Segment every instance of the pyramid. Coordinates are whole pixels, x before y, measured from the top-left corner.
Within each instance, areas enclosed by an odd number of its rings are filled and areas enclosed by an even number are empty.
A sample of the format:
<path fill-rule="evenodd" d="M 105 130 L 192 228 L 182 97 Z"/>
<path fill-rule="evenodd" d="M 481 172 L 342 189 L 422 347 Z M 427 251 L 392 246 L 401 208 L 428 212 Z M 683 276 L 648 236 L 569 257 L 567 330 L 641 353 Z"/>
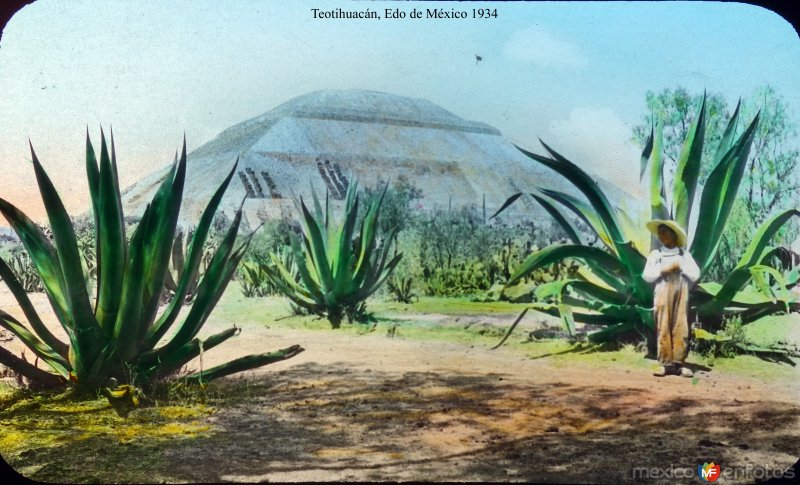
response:
<path fill-rule="evenodd" d="M 421 191 L 422 197 L 415 205 L 417 210 L 445 209 L 471 205 L 481 208 L 485 200 L 487 216 L 493 214 L 511 194 L 518 192 L 529 192 L 537 185 L 578 195 L 575 189 L 552 170 L 526 157 L 496 129 L 484 123 L 465 120 L 427 100 L 364 90 L 323 90 L 296 97 L 261 115 L 228 128 L 212 140 L 188 154 L 186 184 L 181 211 L 181 224 L 195 224 L 210 198 L 239 157 L 236 173 L 220 205 L 219 212 L 230 218 L 244 199 L 244 226 L 254 227 L 263 221 L 283 214 L 293 216 L 296 210 L 292 197 L 309 199 L 312 185 L 320 194 L 326 189 L 335 204 L 342 199 L 349 181 L 357 178 L 360 185 L 373 188 L 388 181 L 406 181 Z M 170 168 L 164 167 L 123 191 L 123 204 L 127 215 L 140 215 Z M 550 216 L 532 199 L 524 197 L 504 213 L 503 218 L 551 221 Z M 631 196 L 603 179 L 596 180 L 615 204 L 630 202 Z"/>

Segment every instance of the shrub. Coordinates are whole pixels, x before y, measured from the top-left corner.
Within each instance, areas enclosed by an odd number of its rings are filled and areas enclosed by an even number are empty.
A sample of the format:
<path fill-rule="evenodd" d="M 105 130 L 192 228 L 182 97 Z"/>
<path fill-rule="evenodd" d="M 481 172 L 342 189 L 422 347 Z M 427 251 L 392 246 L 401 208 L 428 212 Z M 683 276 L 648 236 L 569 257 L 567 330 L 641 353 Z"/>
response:
<path fill-rule="evenodd" d="M 356 182 L 350 182 L 347 192 L 342 223 L 337 225 L 333 220 L 327 192 L 324 213 L 317 196 L 313 191 L 314 212 L 313 216 L 301 198 L 297 206 L 303 218 L 302 245 L 299 237 L 293 233 L 290 237 L 294 260 L 300 276 L 299 282 L 277 255 L 272 255 L 272 264 L 264 267 L 276 288 L 296 305 L 327 317 L 333 328 L 338 328 L 344 315 L 351 321 L 363 312 L 365 300 L 384 283 L 400 260 L 403 255 L 388 256 L 396 234 L 392 231 L 379 241 L 377 237 L 377 230 L 381 206 L 386 190 L 378 197 L 370 197 L 366 204 L 366 211 L 358 233 L 355 233 L 359 202 Z"/>
<path fill-rule="evenodd" d="M 200 341 L 196 336 L 221 296 L 246 249 L 249 239 L 237 248 L 235 242 L 241 218 L 241 207 L 213 256 L 205 275 L 198 285 L 196 299 L 172 336 L 162 346 L 157 345 L 178 318 L 182 303 L 200 263 L 203 247 L 216 209 L 235 170 L 236 165 L 213 196 L 202 215 L 188 249 L 185 269 L 178 283 L 175 297 L 161 315 L 157 315 L 180 208 L 186 168 L 185 140 L 180 159 L 176 159 L 168 175 L 156 192 L 129 240 L 126 235 L 112 136 L 110 157 L 103 135 L 99 165 L 87 133 L 86 165 L 96 230 L 97 278 L 96 304 L 92 303 L 85 281 L 75 230 L 58 194 L 32 149 L 33 168 L 52 230 L 54 244 L 27 216 L 7 201 L 0 199 L 0 210 L 18 235 L 35 265 L 55 314 L 70 340 L 62 343 L 44 324 L 8 265 L 0 258 L 0 274 L 18 301 L 33 331 L 0 309 L 0 325 L 14 334 L 38 357 L 48 364 L 55 373 L 40 370 L 0 347 L 0 362 L 44 387 L 73 383 L 80 392 L 96 391 L 112 381 L 128 386 L 141 382 L 146 385 L 175 374 L 185 363 L 238 333 L 234 327 Z M 303 350 L 297 345 L 275 352 L 244 357 L 186 377 L 190 381 L 208 380 L 292 357 Z"/>

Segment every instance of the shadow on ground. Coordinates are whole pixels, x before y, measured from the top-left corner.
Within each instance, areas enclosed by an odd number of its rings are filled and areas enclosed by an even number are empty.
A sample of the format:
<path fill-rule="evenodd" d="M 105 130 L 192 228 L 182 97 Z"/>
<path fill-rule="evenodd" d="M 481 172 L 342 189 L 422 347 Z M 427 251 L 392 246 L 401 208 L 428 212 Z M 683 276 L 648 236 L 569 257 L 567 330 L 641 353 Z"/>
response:
<path fill-rule="evenodd" d="M 800 445 L 800 406 L 780 402 L 739 400 L 734 396 L 695 395 L 655 397 L 645 390 L 617 384 L 582 387 L 566 384 L 513 384 L 500 374 L 391 373 L 309 363 L 275 373 L 259 374 L 255 377 L 225 379 L 208 387 L 208 403 L 218 408 L 207 420 L 210 430 L 192 439 L 162 441 L 147 439 L 118 445 L 100 437 L 25 452 L 10 461 L 17 468 L 37 465 L 25 474 L 31 478 L 73 482 L 184 481 L 188 482 L 346 480 L 501 481 L 635 483 L 633 467 L 683 467 L 696 471 L 697 465 L 710 461 L 728 466 L 752 463 L 783 469 L 795 463 Z M 122 446 L 122 451 L 106 455 L 97 451 Z M 647 483 L 675 483 L 675 479 L 664 478 Z"/>

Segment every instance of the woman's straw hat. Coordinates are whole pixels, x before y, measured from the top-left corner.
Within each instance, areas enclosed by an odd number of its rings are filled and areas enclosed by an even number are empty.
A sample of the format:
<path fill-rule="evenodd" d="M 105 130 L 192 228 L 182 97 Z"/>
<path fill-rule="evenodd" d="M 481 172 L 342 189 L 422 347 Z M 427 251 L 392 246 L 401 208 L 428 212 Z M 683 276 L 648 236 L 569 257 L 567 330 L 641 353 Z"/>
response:
<path fill-rule="evenodd" d="M 675 221 L 669 220 L 660 220 L 656 219 L 645 224 L 647 228 L 653 235 L 658 236 L 658 229 L 660 225 L 665 225 L 675 232 L 677 236 L 676 246 L 681 247 L 685 247 L 687 242 L 687 236 L 685 231 Z"/>

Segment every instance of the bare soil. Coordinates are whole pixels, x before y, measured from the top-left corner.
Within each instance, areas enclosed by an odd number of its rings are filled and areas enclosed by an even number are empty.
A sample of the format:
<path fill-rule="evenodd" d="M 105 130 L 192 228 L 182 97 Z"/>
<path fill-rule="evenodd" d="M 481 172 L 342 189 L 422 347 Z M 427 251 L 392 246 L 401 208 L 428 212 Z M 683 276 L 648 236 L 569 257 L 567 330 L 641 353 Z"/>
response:
<path fill-rule="evenodd" d="M 484 345 L 388 337 L 385 324 L 360 336 L 350 332 L 245 324 L 241 335 L 202 356 L 204 369 L 235 357 L 301 344 L 306 351 L 290 360 L 213 383 L 208 392 L 239 397 L 219 406 L 205 419 L 209 430 L 190 440 L 176 440 L 165 446 L 134 442 L 127 444 L 126 457 L 147 465 L 153 482 L 369 481 L 508 481 L 588 483 L 638 483 L 633 467 L 697 469 L 698 464 L 712 461 L 728 468 L 757 465 L 777 470 L 792 466 L 800 450 L 800 386 L 797 379 L 769 380 L 721 373 L 696 364 L 696 379 L 652 376 L 647 367 L 560 360 L 548 355 L 536 358 L 508 346 L 493 351 Z M 24 460 L 33 479 L 63 460 L 64 449 L 56 447 L 32 451 Z M 71 447 L 70 460 L 83 453 L 99 466 L 117 466 L 120 482 L 126 482 L 124 464 L 102 464 L 98 454 L 110 443 L 91 438 Z M 665 477 L 647 483 L 690 483 L 699 479 Z M 202 333 L 209 334 L 228 326 L 211 320 Z M 752 483 L 753 476 L 719 480 L 723 483 Z M 96 476 L 89 472 L 67 481 L 91 481 Z M 479 319 L 486 322 L 509 322 L 498 316 Z M 453 316 L 429 315 L 430 320 L 454 320 Z"/>

